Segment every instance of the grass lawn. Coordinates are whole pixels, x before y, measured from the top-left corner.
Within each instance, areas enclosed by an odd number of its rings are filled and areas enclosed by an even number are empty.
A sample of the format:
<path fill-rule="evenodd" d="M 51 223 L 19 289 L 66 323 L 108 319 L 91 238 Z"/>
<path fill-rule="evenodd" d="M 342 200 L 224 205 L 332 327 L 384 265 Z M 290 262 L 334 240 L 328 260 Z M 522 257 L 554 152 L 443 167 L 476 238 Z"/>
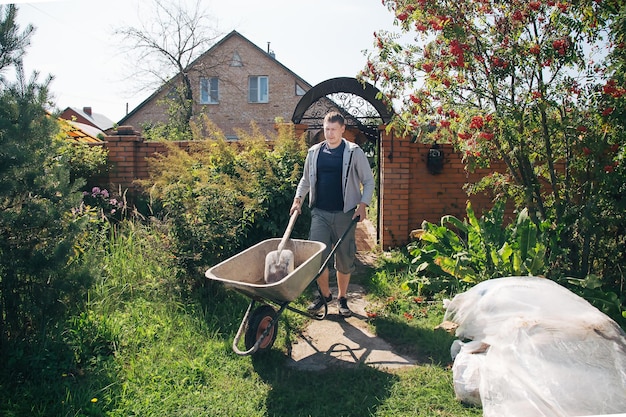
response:
<path fill-rule="evenodd" d="M 414 305 L 411 320 L 407 320 L 405 307 L 394 310 L 385 296 L 385 310 L 372 322 L 372 329 L 391 343 L 423 360 L 422 365 L 388 373 L 364 365 L 318 372 L 299 370 L 287 366 L 286 346 L 305 322 L 303 317 L 290 312 L 283 314 L 277 341 L 271 352 L 258 356 L 237 356 L 230 347 L 249 299 L 214 283 L 193 287 L 180 284 L 194 279 L 182 279 L 169 254 L 148 231 L 134 228 L 115 234 L 107 244 L 93 250 L 94 270 L 100 272 L 87 298 L 75 314 L 51 324 L 47 339 L 36 344 L 16 346 L 0 370 L 0 415 L 5 416 L 286 416 L 481 416 L 482 410 L 465 406 L 455 400 L 449 363 L 450 335 L 432 330 L 444 314 L 440 308 Z M 366 286 L 369 276 L 360 276 L 359 282 Z"/>

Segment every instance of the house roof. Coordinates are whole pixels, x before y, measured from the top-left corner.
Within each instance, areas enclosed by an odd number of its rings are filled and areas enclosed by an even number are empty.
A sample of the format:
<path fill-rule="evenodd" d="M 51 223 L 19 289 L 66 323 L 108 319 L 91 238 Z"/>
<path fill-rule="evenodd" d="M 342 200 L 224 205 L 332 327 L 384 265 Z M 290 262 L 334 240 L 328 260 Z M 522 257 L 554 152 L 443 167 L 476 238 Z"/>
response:
<path fill-rule="evenodd" d="M 273 53 L 268 53 L 235 30 L 233 30 L 210 48 L 189 64 L 188 68 L 191 68 L 204 58 L 205 56 L 209 55 L 231 38 L 236 36 L 249 43 L 252 47 L 256 49 L 292 75 L 308 88 L 313 88 L 310 84 L 277 60 Z M 131 111 L 118 122 L 118 125 L 123 125 L 127 119 L 128 119 L 160 93 L 173 80 L 179 76 L 179 74 L 177 74 L 165 83 L 146 99 Z"/>
<path fill-rule="evenodd" d="M 67 139 L 82 143 L 97 143 L 104 142 L 97 136 L 105 133 L 103 131 L 93 126 L 60 118 L 58 118 L 63 133 L 65 133 Z"/>
<path fill-rule="evenodd" d="M 107 117 L 102 114 L 91 112 L 91 107 L 83 108 L 71 107 L 67 107 L 62 113 L 62 117 L 66 120 L 71 120 L 67 115 L 73 113 L 77 116 L 81 117 L 90 124 L 95 127 L 103 131 L 111 128 L 114 126 L 114 122 Z"/>

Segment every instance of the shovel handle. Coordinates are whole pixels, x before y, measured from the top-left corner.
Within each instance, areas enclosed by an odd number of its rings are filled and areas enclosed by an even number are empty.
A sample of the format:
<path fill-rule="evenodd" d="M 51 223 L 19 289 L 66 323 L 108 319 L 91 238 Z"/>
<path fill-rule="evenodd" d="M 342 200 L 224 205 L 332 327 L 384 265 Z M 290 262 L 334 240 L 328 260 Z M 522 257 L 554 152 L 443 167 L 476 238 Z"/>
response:
<path fill-rule="evenodd" d="M 279 245 L 277 249 L 278 255 L 278 259 L 282 251 L 291 233 L 295 223 L 295 221 L 298 215 L 299 214 L 297 210 L 291 215 L 291 216 L 286 230 L 281 241 L 280 241 Z"/>

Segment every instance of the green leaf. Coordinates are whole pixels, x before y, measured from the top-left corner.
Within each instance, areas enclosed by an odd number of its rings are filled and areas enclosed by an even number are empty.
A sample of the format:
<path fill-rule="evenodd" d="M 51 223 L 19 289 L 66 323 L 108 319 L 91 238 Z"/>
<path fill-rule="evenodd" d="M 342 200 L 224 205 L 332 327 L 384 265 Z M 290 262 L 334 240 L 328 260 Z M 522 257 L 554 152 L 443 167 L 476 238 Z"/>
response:
<path fill-rule="evenodd" d="M 416 271 L 417 272 L 421 272 L 428 268 L 429 264 L 428 262 L 423 262 L 417 266 Z"/>
<path fill-rule="evenodd" d="M 584 279 L 572 278 L 573 277 L 567 278 L 568 282 L 581 288 L 588 289 L 598 289 L 602 287 L 602 281 L 598 276 L 594 274 L 589 274 Z"/>
<path fill-rule="evenodd" d="M 420 236 L 420 240 L 428 242 L 432 242 L 434 243 L 439 241 L 439 238 L 432 233 L 430 232 L 425 232 Z"/>
<path fill-rule="evenodd" d="M 522 275 L 521 267 L 523 262 L 518 252 L 513 252 L 512 256 L 513 260 L 512 264 L 513 266 L 512 270 L 510 271 L 512 275 Z"/>
<path fill-rule="evenodd" d="M 462 256 L 458 256 L 455 258 L 440 256 L 437 259 L 437 263 L 443 271 L 449 274 L 462 281 L 470 283 L 475 283 L 478 281 L 476 272 L 470 267 L 464 264 L 466 259 Z"/>
<path fill-rule="evenodd" d="M 534 275 L 543 275 L 545 272 L 546 266 L 545 262 L 545 258 L 547 250 L 547 248 L 544 244 L 538 243 L 536 247 L 537 249 L 530 267 L 530 272 Z"/>
<path fill-rule="evenodd" d="M 462 233 L 467 233 L 468 229 L 467 230 L 467 226 L 465 223 L 454 216 L 450 215 L 446 215 L 441 218 L 441 226 L 446 227 L 446 224 L 450 224 L 452 225 Z"/>
<path fill-rule="evenodd" d="M 475 230 L 480 230 L 480 228 L 478 220 L 472 207 L 470 202 L 468 201 L 466 209 L 468 220 L 470 224 L 473 228 Z"/>
<path fill-rule="evenodd" d="M 511 257 L 513 253 L 513 249 L 509 244 L 508 242 L 505 242 L 501 248 L 497 251 L 498 255 L 505 265 L 509 266 L 511 263 Z"/>
<path fill-rule="evenodd" d="M 500 255 L 499 256 L 499 251 L 497 251 L 493 248 L 491 248 L 490 252 L 489 250 L 489 255 L 493 264 L 497 269 L 502 263 L 502 259 Z"/>

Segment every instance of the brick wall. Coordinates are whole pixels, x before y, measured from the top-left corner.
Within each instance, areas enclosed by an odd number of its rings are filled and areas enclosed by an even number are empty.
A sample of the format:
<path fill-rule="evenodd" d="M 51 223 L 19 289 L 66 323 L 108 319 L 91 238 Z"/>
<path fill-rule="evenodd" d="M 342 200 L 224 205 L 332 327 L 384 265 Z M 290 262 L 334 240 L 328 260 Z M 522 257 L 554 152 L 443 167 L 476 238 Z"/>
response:
<path fill-rule="evenodd" d="M 426 167 L 426 156 L 431 145 L 410 142 L 409 138 L 397 137 L 381 128 L 380 161 L 379 217 L 378 222 L 379 245 L 385 250 L 406 244 L 410 239 L 410 231 L 420 227 L 423 220 L 438 223 L 443 215 L 450 214 L 462 219 L 465 215 L 466 204 L 468 197 L 463 188 L 466 182 L 476 182 L 486 171 L 469 174 L 464 170 L 460 155 L 452 150 L 451 145 L 444 145 L 445 162 L 441 174 L 432 175 Z M 99 185 L 114 189 L 128 190 L 130 199 L 140 191 L 134 180 L 147 178 L 148 174 L 147 158 L 168 152 L 163 142 L 147 142 L 131 126 L 123 126 L 117 129 L 117 134 L 106 137 L 104 145 L 108 150 L 109 175 Z M 491 195 L 477 195 L 470 199 L 477 215 L 492 206 Z M 189 142 L 174 142 L 182 148 L 189 148 Z M 494 169 L 503 169 L 503 165 L 496 163 Z M 297 132 L 307 127 L 298 125 Z"/>
<path fill-rule="evenodd" d="M 165 142 L 157 142 L 145 141 L 139 132 L 130 126 L 120 126 L 114 134 L 107 136 L 103 145 L 108 150 L 108 173 L 106 177 L 97 179 L 101 185 L 113 190 L 128 190 L 127 196 L 131 204 L 142 191 L 134 180 L 148 178 L 148 158 L 153 157 L 157 154 L 167 154 Z M 173 142 L 183 149 L 189 149 L 189 141 Z"/>
<path fill-rule="evenodd" d="M 426 162 L 428 151 L 432 145 L 412 142 L 408 138 L 398 137 L 383 131 L 380 147 L 380 165 L 381 169 L 379 221 L 378 225 L 380 245 L 385 249 L 406 244 L 410 239 L 409 235 L 412 230 L 419 228 L 424 220 L 438 224 L 442 216 L 450 214 L 462 219 L 466 217 L 466 203 L 470 200 L 476 214 L 492 207 L 492 196 L 486 194 L 473 196 L 469 198 L 463 188 L 464 184 L 478 181 L 488 170 L 478 170 L 471 174 L 465 171 L 461 155 L 453 150 L 451 145 L 441 145 L 445 157 L 442 173 L 432 174 L 428 171 Z M 491 166 L 495 170 L 504 170 L 504 165 L 497 162 Z"/>

